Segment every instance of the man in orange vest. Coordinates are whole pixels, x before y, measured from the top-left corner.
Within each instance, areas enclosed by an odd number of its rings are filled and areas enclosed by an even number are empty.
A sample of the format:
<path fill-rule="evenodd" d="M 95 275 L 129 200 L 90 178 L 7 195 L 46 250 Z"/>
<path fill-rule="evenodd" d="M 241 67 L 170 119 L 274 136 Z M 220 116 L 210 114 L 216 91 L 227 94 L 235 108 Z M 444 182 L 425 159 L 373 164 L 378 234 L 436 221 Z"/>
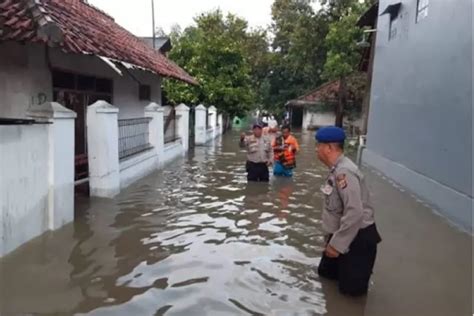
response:
<path fill-rule="evenodd" d="M 282 129 L 282 136 L 277 137 L 273 140 L 272 145 L 274 153 L 274 168 L 273 172 L 275 176 L 292 177 L 293 173 L 293 170 L 296 166 L 296 153 L 300 150 L 299 145 L 295 137 L 291 136 L 291 130 L 289 126 L 284 126 Z"/>

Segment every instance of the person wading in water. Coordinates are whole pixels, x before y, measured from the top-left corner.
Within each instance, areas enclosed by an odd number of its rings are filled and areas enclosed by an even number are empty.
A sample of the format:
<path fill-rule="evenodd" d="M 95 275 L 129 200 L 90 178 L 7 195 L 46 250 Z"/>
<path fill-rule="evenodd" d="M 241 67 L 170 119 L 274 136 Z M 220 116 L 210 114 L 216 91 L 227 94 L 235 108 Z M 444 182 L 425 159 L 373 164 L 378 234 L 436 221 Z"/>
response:
<path fill-rule="evenodd" d="M 268 168 L 272 163 L 272 149 L 270 140 L 262 135 L 262 126 L 259 124 L 253 124 L 253 135 L 248 136 L 244 133 L 241 134 L 240 142 L 240 146 L 247 148 L 247 156 L 246 169 L 248 174 L 247 176 L 247 180 L 253 182 L 269 182 L 269 172 Z"/>
<path fill-rule="evenodd" d="M 274 153 L 274 167 L 273 172 L 275 176 L 289 177 L 293 177 L 293 170 L 296 166 L 296 153 L 300 150 L 298 142 L 295 137 L 291 135 L 291 131 L 289 126 L 284 126 L 282 129 L 282 135 L 275 138 L 273 141 L 272 145 Z"/>
<path fill-rule="evenodd" d="M 344 130 L 338 127 L 332 126 L 320 129 L 315 136 L 317 142 L 316 149 L 318 159 L 329 168 L 329 172 L 325 183 L 321 188 L 325 200 L 322 218 L 323 228 L 326 233 L 326 248 L 322 256 L 318 269 L 318 274 L 322 277 L 338 281 L 340 293 L 353 296 L 365 295 L 368 291 L 369 283 L 377 253 L 377 245 L 381 240 L 375 222 L 373 205 L 371 201 L 369 191 L 362 173 L 352 161 L 344 155 L 344 142 L 346 138 Z"/>

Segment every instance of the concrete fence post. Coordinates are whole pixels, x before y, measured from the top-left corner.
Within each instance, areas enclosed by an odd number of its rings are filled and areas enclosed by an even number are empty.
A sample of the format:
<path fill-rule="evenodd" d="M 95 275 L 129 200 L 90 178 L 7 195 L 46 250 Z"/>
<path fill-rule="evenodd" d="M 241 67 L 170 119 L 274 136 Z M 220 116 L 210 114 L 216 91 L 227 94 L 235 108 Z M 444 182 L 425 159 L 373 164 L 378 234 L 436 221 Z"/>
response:
<path fill-rule="evenodd" d="M 189 147 L 189 116 L 190 108 L 184 104 L 181 104 L 175 108 L 177 119 L 177 127 L 176 125 L 178 137 L 182 138 L 181 139 L 184 150 L 184 153 L 188 151 Z"/>
<path fill-rule="evenodd" d="M 207 112 L 206 107 L 205 107 L 201 104 L 195 108 L 195 144 L 198 145 L 204 145 L 207 141 L 206 119 Z"/>
<path fill-rule="evenodd" d="M 91 196 L 111 198 L 120 193 L 120 173 L 118 143 L 118 115 L 119 109 L 104 101 L 100 100 L 87 108 L 87 134 L 88 148 L 89 178 L 90 192 Z"/>
<path fill-rule="evenodd" d="M 52 230 L 57 229 L 74 220 L 74 181 L 75 137 L 75 123 L 76 113 L 55 102 L 48 102 L 41 105 L 30 108 L 27 113 L 27 116 L 41 122 L 49 123 L 48 130 L 48 171 L 49 192 L 48 203 L 48 228 Z"/>
<path fill-rule="evenodd" d="M 217 110 L 215 106 L 210 106 L 208 110 L 210 116 L 209 117 L 209 127 L 212 128 L 212 137 L 213 139 L 216 138 L 217 134 L 216 125 L 217 127 Z"/>
<path fill-rule="evenodd" d="M 151 118 L 149 125 L 149 143 L 153 146 L 156 153 L 158 157 L 158 168 L 163 158 L 164 154 L 164 116 L 164 112 L 163 108 L 159 105 L 152 102 L 145 108 L 145 117 Z"/>
<path fill-rule="evenodd" d="M 224 127 L 223 124 L 223 114 L 221 113 L 218 114 L 218 120 L 217 118 L 218 124 L 218 132 L 220 136 L 221 134 L 222 136 Z"/>

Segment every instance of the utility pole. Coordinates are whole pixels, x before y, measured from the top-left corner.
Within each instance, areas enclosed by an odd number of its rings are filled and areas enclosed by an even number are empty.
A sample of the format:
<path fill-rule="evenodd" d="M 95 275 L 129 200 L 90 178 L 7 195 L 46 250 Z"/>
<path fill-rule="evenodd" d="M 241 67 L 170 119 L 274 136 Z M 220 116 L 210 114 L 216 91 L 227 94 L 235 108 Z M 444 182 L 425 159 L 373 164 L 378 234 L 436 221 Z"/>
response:
<path fill-rule="evenodd" d="M 151 0 L 152 12 L 152 26 L 153 30 L 152 34 L 153 48 L 154 49 L 156 49 L 155 44 L 155 38 L 156 40 L 155 31 L 155 15 L 154 4 L 154 0 Z"/>

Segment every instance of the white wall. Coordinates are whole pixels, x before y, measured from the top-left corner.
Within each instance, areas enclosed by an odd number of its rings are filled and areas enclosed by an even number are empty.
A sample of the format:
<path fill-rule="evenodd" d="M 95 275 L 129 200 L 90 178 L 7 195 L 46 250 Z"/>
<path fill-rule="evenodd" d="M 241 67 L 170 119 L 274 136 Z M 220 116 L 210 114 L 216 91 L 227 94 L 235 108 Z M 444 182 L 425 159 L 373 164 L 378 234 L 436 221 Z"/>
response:
<path fill-rule="evenodd" d="M 151 149 L 150 150 L 140 153 L 122 161 L 120 161 L 120 188 L 124 188 L 143 177 L 151 173 L 157 169 L 158 163 L 158 156 L 155 150 Z"/>
<path fill-rule="evenodd" d="M 335 124 L 335 114 L 332 112 L 318 112 L 314 113 L 307 110 L 305 110 L 303 118 L 303 129 L 318 127 L 326 126 Z"/>
<path fill-rule="evenodd" d="M 48 230 L 48 197 L 49 193 L 48 172 L 48 125 L 23 126 L 0 126 L 0 174 L 0 257 L 10 252 L 20 245 Z"/>
<path fill-rule="evenodd" d="M 335 113 L 331 111 L 329 112 L 310 112 L 309 110 L 305 110 L 303 116 L 303 129 L 327 126 L 335 124 Z M 351 124 L 357 127 L 361 128 L 363 123 L 362 118 L 358 118 L 353 121 L 349 122 L 345 116 L 344 122 L 347 124 Z"/>
<path fill-rule="evenodd" d="M 5 42 L 0 43 L 0 117 L 15 117 L 20 118 L 26 116 L 26 112 L 29 106 L 41 102 L 52 101 L 52 85 L 50 73 L 45 62 L 45 48 L 39 45 L 21 45 L 17 43 Z"/>
<path fill-rule="evenodd" d="M 184 156 L 183 155 L 184 151 L 181 140 L 178 140 L 172 143 L 166 144 L 165 143 L 164 154 L 163 159 L 160 159 L 160 160 L 162 164 L 166 164 L 174 160 L 176 160 L 176 158 Z"/>
<path fill-rule="evenodd" d="M 156 103 L 161 105 L 161 80 L 159 76 L 144 71 L 136 70 L 128 70 L 130 74 L 125 71 L 123 71 L 121 76 L 103 61 L 96 56 L 92 56 L 72 54 L 66 54 L 58 50 L 51 50 L 51 59 L 53 67 L 74 72 L 108 78 L 113 80 L 113 97 L 112 104 L 119 108 L 119 118 L 123 118 L 144 117 L 144 108 L 151 102 L 149 101 L 140 101 L 138 94 L 139 83 L 133 79 L 132 76 L 143 84 L 147 84 L 151 86 L 151 101 Z"/>
<path fill-rule="evenodd" d="M 46 50 L 44 46 L 36 44 L 21 45 L 17 43 L 0 43 L 0 116 L 7 117 L 25 117 L 28 107 L 41 101 L 52 101 L 52 83 L 51 74 L 46 63 Z M 65 54 L 59 49 L 49 49 L 51 67 L 80 74 L 97 76 L 113 80 L 113 105 L 120 109 L 119 118 L 144 117 L 144 107 L 153 102 L 161 105 L 161 77 L 154 74 L 139 70 L 130 70 L 131 76 L 124 71 L 121 76 L 98 57 L 78 54 Z M 131 75 L 143 84 L 151 85 L 151 101 L 140 101 L 138 94 L 138 84 Z"/>

